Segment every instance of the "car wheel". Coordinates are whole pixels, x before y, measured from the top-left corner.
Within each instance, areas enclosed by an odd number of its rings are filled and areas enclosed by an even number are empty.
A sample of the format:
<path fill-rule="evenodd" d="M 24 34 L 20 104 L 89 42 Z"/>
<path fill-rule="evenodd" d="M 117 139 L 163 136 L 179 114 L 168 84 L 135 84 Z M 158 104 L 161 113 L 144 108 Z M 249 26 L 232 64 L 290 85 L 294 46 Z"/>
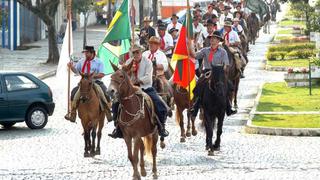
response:
<path fill-rule="evenodd" d="M 5 128 L 7 129 L 10 128 L 15 124 L 17 123 L 13 122 L 1 122 L 0 124 Z"/>
<path fill-rule="evenodd" d="M 44 128 L 47 123 L 48 119 L 48 115 L 45 109 L 41 107 L 37 106 L 35 107 L 30 108 L 28 112 L 27 113 L 27 117 L 26 122 L 27 126 L 31 129 L 40 129 Z"/>

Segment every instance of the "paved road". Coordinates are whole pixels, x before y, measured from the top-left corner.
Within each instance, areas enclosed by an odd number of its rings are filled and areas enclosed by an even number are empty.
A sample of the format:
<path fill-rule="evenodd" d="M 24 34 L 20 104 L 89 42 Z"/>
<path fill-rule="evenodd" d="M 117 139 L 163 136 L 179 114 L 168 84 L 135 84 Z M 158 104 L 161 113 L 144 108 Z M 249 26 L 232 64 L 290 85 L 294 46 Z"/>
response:
<path fill-rule="evenodd" d="M 320 155 L 319 151 L 320 142 L 318 137 L 283 137 L 243 134 L 243 125 L 253 104 L 253 100 L 256 95 L 258 86 L 264 82 L 282 81 L 283 73 L 270 73 L 262 69 L 264 56 L 268 43 L 272 35 L 261 35 L 256 45 L 251 48 L 250 56 L 250 62 L 245 72 L 246 78 L 241 81 L 239 99 L 240 113 L 234 117 L 226 119 L 223 131 L 221 151 L 213 157 L 208 157 L 205 148 L 205 133 L 198 125 L 199 132 L 197 136 L 188 138 L 186 143 L 179 143 L 180 130 L 173 119 L 168 119 L 168 128 L 171 134 L 167 140 L 167 148 L 163 150 L 158 149 L 158 165 L 159 179 L 197 179 L 201 178 L 214 179 L 320 179 Z M 113 123 L 107 124 L 103 131 L 101 155 L 94 158 L 83 158 L 83 139 L 81 135 L 82 131 L 80 123 L 73 124 L 66 121 L 62 118 L 66 111 L 65 106 L 61 104 L 62 91 L 59 87 L 59 82 L 54 78 L 45 80 L 52 88 L 57 104 L 56 112 L 50 118 L 46 128 L 38 131 L 30 130 L 23 124 L 18 124 L 13 130 L 6 130 L 0 129 L 0 179 L 130 179 L 132 172 L 131 166 L 127 158 L 126 146 L 123 140 L 115 140 L 106 136 L 111 132 L 113 128 Z M 151 179 L 151 164 L 147 163 L 147 169 L 148 175 L 146 179 Z"/>

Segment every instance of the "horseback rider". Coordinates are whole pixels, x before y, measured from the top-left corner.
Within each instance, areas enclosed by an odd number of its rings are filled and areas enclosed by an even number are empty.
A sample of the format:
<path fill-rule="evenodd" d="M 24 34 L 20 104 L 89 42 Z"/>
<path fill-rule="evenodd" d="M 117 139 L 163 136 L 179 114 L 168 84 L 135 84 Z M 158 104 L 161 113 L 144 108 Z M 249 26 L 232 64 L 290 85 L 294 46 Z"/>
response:
<path fill-rule="evenodd" d="M 196 59 L 204 59 L 203 66 L 204 64 L 204 70 L 202 75 L 197 82 L 197 84 L 194 93 L 194 103 L 190 111 L 191 113 L 191 118 L 195 119 L 199 110 L 201 101 L 200 99 L 202 95 L 203 86 L 206 80 L 205 76 L 208 74 L 206 73 L 211 71 L 211 65 L 216 66 L 224 66 L 225 75 L 226 74 L 228 74 L 229 64 L 229 59 L 226 50 L 222 47 L 219 46 L 219 43 L 223 41 L 223 39 L 221 36 L 219 31 L 216 31 L 212 33 L 214 34 L 208 36 L 210 39 L 211 46 L 203 48 L 199 51 L 196 54 L 190 45 L 191 44 L 188 44 L 189 52 L 191 53 L 191 57 L 193 57 Z M 230 102 L 227 97 L 227 102 L 226 113 L 229 117 L 230 116 L 236 113 L 236 111 L 232 110 Z M 227 84 L 227 82 L 224 83 Z"/>
<path fill-rule="evenodd" d="M 131 50 L 133 57 L 127 61 L 126 60 L 126 65 L 133 63 L 131 76 L 131 80 L 134 85 L 140 86 L 140 87 L 145 93 L 149 95 L 153 102 L 154 103 L 155 111 L 159 119 L 158 126 L 159 136 L 164 137 L 168 136 L 169 134 L 167 130 L 165 130 L 165 124 L 167 116 L 167 109 L 164 103 L 159 96 L 155 90 L 152 86 L 153 64 L 153 63 L 157 63 L 156 62 L 149 59 L 142 55 L 142 47 L 138 46 L 139 45 L 134 45 Z M 114 138 L 121 138 L 122 136 L 121 130 L 120 129 L 116 122 L 116 129 L 110 134 L 108 135 Z M 151 38 L 150 44 L 154 43 Z M 112 113 L 116 114 L 119 112 L 114 112 Z M 159 67 L 161 66 L 160 64 Z"/>
<path fill-rule="evenodd" d="M 109 98 L 107 94 L 107 89 L 103 82 L 100 80 L 105 76 L 104 71 L 104 65 L 102 61 L 95 56 L 95 51 L 93 46 L 85 46 L 84 50 L 82 52 L 85 56 L 86 60 L 81 60 L 77 63 L 69 62 L 67 65 L 73 72 L 77 74 L 83 73 L 91 74 L 89 73 L 94 73 L 94 88 L 96 92 L 97 92 L 109 122 L 111 120 L 111 116 L 109 106 Z M 65 119 L 75 123 L 76 119 L 76 112 L 80 99 L 80 95 L 79 86 L 78 84 L 71 92 L 71 100 L 72 106 L 71 111 L 70 113 L 69 111 L 67 115 L 65 115 Z"/>
<path fill-rule="evenodd" d="M 149 17 L 145 17 L 143 21 L 144 25 L 142 29 L 140 31 L 140 45 L 141 45 L 147 48 L 148 46 L 148 41 L 151 37 L 156 35 L 155 29 L 154 28 L 150 26 L 150 24 L 152 21 Z"/>

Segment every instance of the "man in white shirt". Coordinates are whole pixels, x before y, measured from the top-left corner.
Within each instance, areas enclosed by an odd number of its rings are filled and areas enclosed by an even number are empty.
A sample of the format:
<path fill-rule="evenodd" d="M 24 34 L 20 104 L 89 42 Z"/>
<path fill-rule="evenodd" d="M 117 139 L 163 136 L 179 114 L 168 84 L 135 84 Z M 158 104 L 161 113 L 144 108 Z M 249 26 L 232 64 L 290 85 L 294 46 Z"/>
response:
<path fill-rule="evenodd" d="M 233 19 L 233 16 L 230 12 L 231 7 L 229 6 L 225 6 L 224 8 L 223 15 L 222 13 L 219 20 L 220 24 L 222 24 L 228 19 Z"/>
<path fill-rule="evenodd" d="M 205 27 L 199 22 L 199 18 L 198 17 L 194 17 L 193 20 L 193 34 L 195 42 L 197 42 L 198 39 L 200 34 L 201 34 L 201 32 L 205 31 Z"/>
<path fill-rule="evenodd" d="M 243 29 L 241 25 L 239 24 L 240 20 L 238 18 L 234 18 L 233 23 L 232 29 L 238 33 L 240 35 L 243 31 Z"/>
<path fill-rule="evenodd" d="M 173 14 L 171 18 L 171 22 L 172 23 L 168 24 L 167 28 L 167 32 L 171 31 L 170 30 L 170 29 L 175 28 L 179 30 L 179 33 L 182 27 L 182 24 L 178 22 L 179 17 L 175 14 Z"/>
<path fill-rule="evenodd" d="M 160 39 L 160 47 L 159 47 L 161 51 L 163 51 L 167 57 L 171 58 L 172 54 L 173 46 L 174 48 L 173 40 L 172 36 L 166 31 L 166 29 L 165 25 L 161 24 L 163 25 L 159 25 L 158 30 L 158 36 Z"/>
<path fill-rule="evenodd" d="M 197 49 L 200 49 L 204 47 L 209 47 L 210 45 L 210 41 L 207 37 L 213 33 L 216 25 L 210 18 L 208 21 L 207 19 L 207 29 L 203 30 L 199 35 L 199 37 L 197 41 Z"/>
<path fill-rule="evenodd" d="M 231 46 L 238 47 L 238 46 L 240 43 L 240 39 L 237 33 L 238 32 L 233 31 L 232 28 L 232 22 L 230 21 L 225 21 L 224 24 L 224 28 L 220 30 L 220 33 L 223 35 L 224 39 L 224 44 L 229 47 Z"/>

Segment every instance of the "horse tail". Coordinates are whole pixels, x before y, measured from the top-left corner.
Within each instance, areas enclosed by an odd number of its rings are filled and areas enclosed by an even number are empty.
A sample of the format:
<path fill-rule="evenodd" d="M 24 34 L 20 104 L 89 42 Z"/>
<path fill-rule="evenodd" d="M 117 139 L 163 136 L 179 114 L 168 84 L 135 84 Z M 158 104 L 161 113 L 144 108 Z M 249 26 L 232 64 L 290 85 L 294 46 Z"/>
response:
<path fill-rule="evenodd" d="M 144 137 L 143 138 L 143 143 L 145 148 L 145 152 L 148 160 L 152 160 L 152 152 L 153 142 L 154 144 L 153 139 L 153 135 L 151 134 L 152 135 L 148 135 Z"/>

